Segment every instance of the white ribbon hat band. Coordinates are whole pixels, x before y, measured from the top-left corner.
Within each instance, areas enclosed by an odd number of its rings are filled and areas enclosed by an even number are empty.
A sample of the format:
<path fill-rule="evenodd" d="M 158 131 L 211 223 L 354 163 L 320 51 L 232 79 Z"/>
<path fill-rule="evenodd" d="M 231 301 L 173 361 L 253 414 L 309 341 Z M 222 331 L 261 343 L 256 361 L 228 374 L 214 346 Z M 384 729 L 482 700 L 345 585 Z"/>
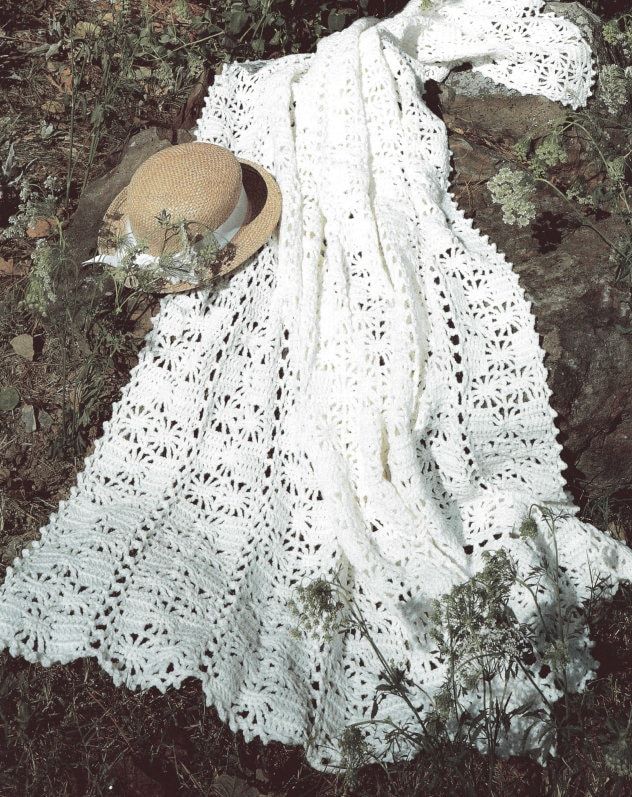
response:
<path fill-rule="evenodd" d="M 218 227 L 212 231 L 221 248 L 231 241 L 243 225 L 244 220 L 248 215 L 249 203 L 247 195 L 242 183 L 239 197 L 234 209 L 226 220 Z M 130 239 L 133 244 L 137 244 L 137 239 L 131 229 L 129 218 L 125 218 L 125 230 Z"/>
<path fill-rule="evenodd" d="M 222 248 L 232 240 L 242 227 L 249 211 L 249 200 L 242 182 L 240 193 L 236 204 L 233 210 L 224 222 L 211 232 L 217 240 L 219 247 Z M 93 263 L 106 263 L 117 266 L 120 255 L 120 250 L 115 254 L 100 254 L 86 261 L 82 265 Z M 156 264 L 160 258 L 144 253 L 139 253 L 135 259 L 137 265 L 143 265 Z M 125 237 L 132 246 L 136 245 L 138 241 L 131 229 L 129 219 L 125 217 Z M 174 256 L 177 261 L 182 257 L 183 252 L 177 252 Z M 193 249 L 197 248 L 193 244 Z"/>

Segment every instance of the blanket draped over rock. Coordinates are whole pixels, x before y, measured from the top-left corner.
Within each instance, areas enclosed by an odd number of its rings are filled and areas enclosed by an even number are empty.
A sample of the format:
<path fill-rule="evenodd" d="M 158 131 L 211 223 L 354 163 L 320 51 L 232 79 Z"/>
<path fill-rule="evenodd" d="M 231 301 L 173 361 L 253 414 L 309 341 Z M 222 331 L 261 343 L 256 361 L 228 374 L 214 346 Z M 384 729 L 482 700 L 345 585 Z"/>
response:
<path fill-rule="evenodd" d="M 632 574 L 631 549 L 580 519 L 565 482 L 543 358 L 530 308 L 511 265 L 459 210 L 449 192 L 450 163 L 445 124 L 423 102 L 424 82 L 463 64 L 523 93 L 537 93 L 575 108 L 586 102 L 593 78 L 590 49 L 572 22 L 542 11 L 540 0 L 449 0 L 424 4 L 415 0 L 388 20 L 365 18 L 319 41 L 316 53 L 226 65 L 209 91 L 194 137 L 232 148 L 236 155 L 259 162 L 274 174 L 283 192 L 283 214 L 277 231 L 253 259 L 209 288 L 163 297 L 136 366 L 78 479 L 36 539 L 8 569 L 0 591 L 0 648 L 46 665 L 92 655 L 120 686 L 167 690 L 190 676 L 200 680 L 209 706 L 244 737 L 306 745 L 308 762 L 324 772 L 341 764 L 339 738 L 347 724 L 369 719 L 382 666 L 368 640 L 358 632 L 326 638 L 319 630 L 292 635 L 296 620 L 286 606 L 298 587 L 339 572 L 385 658 L 402 667 L 419 686 L 412 699 L 422 715 L 431 709 L 449 667 L 429 632 L 432 601 L 483 569 L 485 552 L 507 551 L 523 577 L 558 550 L 561 606 L 582 605 L 597 575 L 609 578 L 608 597 Z M 541 616 L 531 593 L 516 583 L 510 604 L 518 620 L 531 623 L 540 646 L 511 682 L 509 709 L 530 701 L 534 713 L 561 695 L 554 668 L 547 668 L 545 620 L 556 592 L 554 566 L 540 577 Z M 375 753 L 389 760 L 412 753 L 406 745 L 388 746 L 386 718 L 400 724 L 415 719 L 403 700 L 386 694 L 367 737 Z M 596 672 L 587 630 L 579 611 L 569 637 L 568 688 L 580 691 Z M 555 753 L 555 741 L 533 717 L 515 717 L 499 743 L 504 754 L 532 749 Z M 473 714 L 481 708 L 481 691 L 474 687 L 460 699 Z M 529 511 L 536 524 L 534 534 L 520 533 Z"/>

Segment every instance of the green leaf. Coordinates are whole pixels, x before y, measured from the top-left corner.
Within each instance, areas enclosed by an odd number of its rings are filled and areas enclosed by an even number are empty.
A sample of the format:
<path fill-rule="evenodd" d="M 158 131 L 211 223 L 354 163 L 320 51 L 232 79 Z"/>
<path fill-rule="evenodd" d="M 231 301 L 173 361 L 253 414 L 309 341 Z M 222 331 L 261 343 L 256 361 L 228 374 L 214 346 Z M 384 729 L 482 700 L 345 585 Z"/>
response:
<path fill-rule="evenodd" d="M 233 35 L 238 35 L 243 30 L 249 18 L 242 8 L 231 11 L 228 27 L 228 32 Z"/>
<path fill-rule="evenodd" d="M 26 54 L 31 55 L 38 55 L 43 54 L 48 52 L 50 45 L 44 43 L 28 50 Z"/>
<path fill-rule="evenodd" d="M 61 40 L 50 45 L 47 51 L 45 56 L 46 60 L 51 58 L 59 52 L 61 45 Z"/>
<path fill-rule="evenodd" d="M 99 125 L 103 122 L 104 116 L 104 109 L 102 105 L 98 104 L 93 109 L 90 115 L 90 119 L 91 123 L 95 125 Z"/>
<path fill-rule="evenodd" d="M 329 12 L 327 22 L 328 28 L 333 32 L 338 32 L 342 30 L 345 26 L 346 17 L 343 13 L 337 10 L 333 10 Z"/>

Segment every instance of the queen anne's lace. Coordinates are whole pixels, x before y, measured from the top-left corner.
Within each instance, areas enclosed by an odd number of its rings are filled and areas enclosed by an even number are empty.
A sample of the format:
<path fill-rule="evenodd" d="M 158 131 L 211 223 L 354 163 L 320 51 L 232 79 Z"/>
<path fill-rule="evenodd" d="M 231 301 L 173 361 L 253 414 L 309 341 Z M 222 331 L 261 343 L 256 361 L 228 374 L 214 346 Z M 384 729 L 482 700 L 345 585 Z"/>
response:
<path fill-rule="evenodd" d="M 210 288 L 163 297 L 139 360 L 76 483 L 31 546 L 8 569 L 0 593 L 0 647 L 46 665 L 92 655 L 119 685 L 166 690 L 190 676 L 201 680 L 206 698 L 235 731 L 308 747 L 308 761 L 321 770 L 341 761 L 337 740 L 346 724 L 368 718 L 381 667 L 368 641 L 358 635 L 294 638 L 287 603 L 298 585 L 341 568 L 386 658 L 410 663 L 410 674 L 431 696 L 446 674 L 425 624 L 431 599 L 482 569 L 482 552 L 506 547 L 524 574 L 553 543 L 538 509 L 535 538 L 516 533 L 532 502 L 567 512 L 557 525 L 557 541 L 566 576 L 562 599 L 575 602 L 588 596 L 591 570 L 619 581 L 632 577 L 632 551 L 580 519 L 565 484 L 543 359 L 529 304 L 509 263 L 464 217 L 449 193 L 449 153 L 445 126 L 423 103 L 423 83 L 464 62 L 507 86 L 579 107 L 589 95 L 593 78 L 589 49 L 572 23 L 541 11 L 541 0 L 459 0 L 434 4 L 426 11 L 414 0 L 387 21 L 365 18 L 319 42 L 316 53 L 226 66 L 210 90 L 195 134 L 266 166 L 280 183 L 284 205 L 279 229 L 253 260 Z M 531 678 L 516 676 L 511 705 L 560 695 L 551 675 L 535 667 Z M 595 673 L 588 635 L 581 627 L 569 673 L 570 685 L 580 690 Z M 404 703 L 388 696 L 375 718 L 411 719 Z M 518 591 L 512 606 L 521 620 L 535 617 L 532 599 Z M 519 750 L 524 724 L 514 723 L 501 744 L 506 752 Z M 376 753 L 384 752 L 386 728 L 378 724 L 370 737 Z M 526 747 L 537 742 L 537 724 Z"/>

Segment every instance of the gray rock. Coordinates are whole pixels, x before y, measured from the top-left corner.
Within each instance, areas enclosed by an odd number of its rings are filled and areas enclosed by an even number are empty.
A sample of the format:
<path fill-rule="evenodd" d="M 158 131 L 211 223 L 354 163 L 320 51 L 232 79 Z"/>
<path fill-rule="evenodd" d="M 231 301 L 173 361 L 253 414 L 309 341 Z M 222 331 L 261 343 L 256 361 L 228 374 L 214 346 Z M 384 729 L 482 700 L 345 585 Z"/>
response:
<path fill-rule="evenodd" d="M 549 383 L 553 392 L 551 403 L 558 413 L 557 423 L 571 473 L 583 491 L 594 497 L 632 487 L 632 339 L 620 330 L 631 325 L 632 319 L 625 289 L 612 283 L 613 269 L 608 267 L 606 248 L 593 232 L 584 228 L 570 233 L 557 252 L 523 259 L 516 267 L 524 284 L 529 285 L 536 298 L 536 327 L 543 336 L 543 345 L 548 354 L 545 362 L 549 371 Z M 602 268 L 595 270 L 594 263 L 602 263 Z"/>
<path fill-rule="evenodd" d="M 442 103 L 453 104 L 456 96 L 463 98 L 490 98 L 494 99 L 508 97 L 525 98 L 520 92 L 479 73 L 470 69 L 451 72 L 442 83 Z M 598 64 L 608 62 L 608 57 L 601 33 L 603 24 L 601 19 L 578 2 L 547 2 L 543 10 L 566 18 L 576 24 L 591 47 L 594 56 Z"/>
<path fill-rule="evenodd" d="M 21 421 L 24 426 L 26 431 L 30 433 L 36 431 L 37 427 L 34 409 L 33 405 L 26 405 L 22 408 L 21 415 Z"/>
<path fill-rule="evenodd" d="M 20 395 L 18 390 L 15 387 L 9 386 L 0 388 L 0 412 L 11 411 L 17 406 L 20 400 Z"/>
<path fill-rule="evenodd" d="M 51 428 L 53 423 L 53 419 L 51 415 L 43 409 L 38 412 L 38 422 L 41 429 L 45 431 Z"/>
<path fill-rule="evenodd" d="M 609 248 L 593 230 L 570 224 L 574 217 L 565 202 L 539 186 L 536 202 L 542 214 L 533 225 L 521 229 L 502 222 L 502 210 L 492 202 L 484 180 L 472 178 L 488 174 L 495 150 L 480 144 L 481 129 L 475 124 L 449 136 L 449 143 L 454 155 L 453 191 L 461 208 L 512 263 L 535 316 L 535 326 L 546 354 L 544 361 L 552 394 L 550 403 L 557 414 L 558 441 L 563 445 L 562 458 L 568 467 L 563 474 L 576 498 L 599 497 L 632 490 L 632 333 L 632 309 L 629 303 L 629 290 L 614 281 L 614 266 L 608 263 Z M 497 99 L 506 105 L 503 151 L 524 134 L 524 116 L 517 116 L 512 130 L 510 108 L 513 98 Z M 593 222 L 611 241 L 623 232 L 613 217 Z M 468 100 L 481 106 L 471 115 L 477 120 L 484 116 L 490 99 Z M 582 163 L 567 164 L 570 179 L 574 170 L 581 174 Z"/>
<path fill-rule="evenodd" d="M 28 334 L 21 334 L 11 339 L 10 344 L 17 355 L 26 360 L 32 361 L 34 357 L 34 352 L 33 337 Z"/>
<path fill-rule="evenodd" d="M 554 125 L 566 117 L 567 112 L 564 106 L 541 96 L 532 95 L 504 96 L 497 94 L 480 97 L 456 93 L 452 87 L 440 86 L 440 100 L 443 119 L 449 130 L 462 134 L 464 130 L 477 130 L 480 138 L 484 137 L 495 141 L 519 139 L 526 136 L 536 138 L 547 134 Z"/>
<path fill-rule="evenodd" d="M 540 227 L 517 228 L 503 223 L 501 209 L 492 203 L 485 182 L 503 164 L 502 155 L 522 138 L 540 138 L 567 115 L 566 107 L 538 96 L 519 95 L 470 70 L 452 73 L 439 87 L 442 116 L 447 126 L 454 164 L 453 189 L 460 206 L 481 230 L 513 264 L 532 309 L 543 347 L 559 441 L 563 447 L 562 458 L 568 467 L 563 473 L 576 498 L 597 497 L 632 489 L 632 333 L 632 314 L 626 290 L 613 282 L 614 269 L 608 267 L 608 249 L 593 231 L 567 224 L 572 215 L 564 202 L 539 187 L 537 204 L 545 213 L 540 218 Z M 567 17 L 579 27 L 591 47 L 597 64 L 608 60 L 601 33 L 602 21 L 579 3 L 548 2 L 544 10 Z M 611 241 L 621 233 L 612 218 L 597 223 Z M 565 166 L 570 172 L 584 168 L 576 159 Z"/>
<path fill-rule="evenodd" d="M 449 142 L 454 158 L 459 161 L 460 179 L 466 183 L 486 182 L 497 172 L 501 158 L 489 148 L 479 144 L 472 144 L 460 135 L 454 135 Z"/>
<path fill-rule="evenodd" d="M 462 70 L 464 71 L 451 72 L 442 84 L 452 89 L 455 93 L 469 97 L 486 97 L 491 95 L 504 96 L 520 96 L 520 92 L 503 85 L 486 76 L 471 70 Z"/>

